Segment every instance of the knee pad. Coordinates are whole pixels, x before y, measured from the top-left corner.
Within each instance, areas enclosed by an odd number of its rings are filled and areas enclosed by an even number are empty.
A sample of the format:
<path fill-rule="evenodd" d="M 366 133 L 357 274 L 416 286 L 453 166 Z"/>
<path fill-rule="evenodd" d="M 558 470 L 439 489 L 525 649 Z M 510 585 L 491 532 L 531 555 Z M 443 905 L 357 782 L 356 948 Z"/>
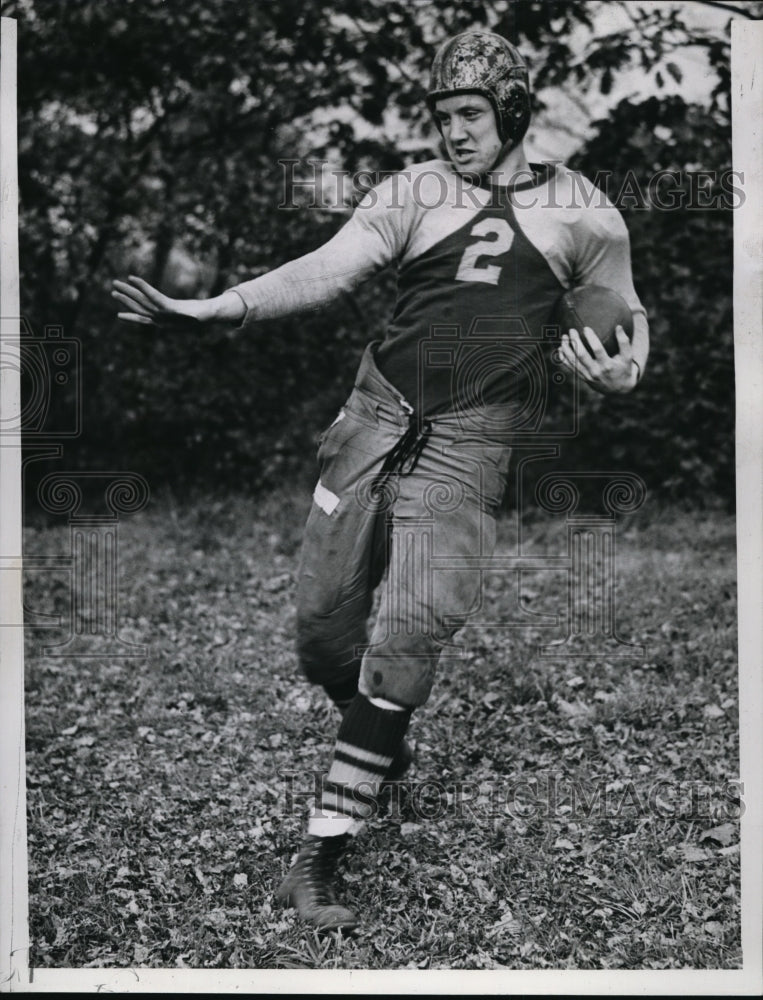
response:
<path fill-rule="evenodd" d="M 439 649 L 432 649 L 428 641 L 424 641 L 425 651 L 415 642 L 416 637 L 407 636 L 397 649 L 382 651 L 378 646 L 366 652 L 362 662 L 358 690 L 369 699 L 384 699 L 408 709 L 415 709 L 425 704 L 429 697 L 433 684 L 440 653 Z"/>

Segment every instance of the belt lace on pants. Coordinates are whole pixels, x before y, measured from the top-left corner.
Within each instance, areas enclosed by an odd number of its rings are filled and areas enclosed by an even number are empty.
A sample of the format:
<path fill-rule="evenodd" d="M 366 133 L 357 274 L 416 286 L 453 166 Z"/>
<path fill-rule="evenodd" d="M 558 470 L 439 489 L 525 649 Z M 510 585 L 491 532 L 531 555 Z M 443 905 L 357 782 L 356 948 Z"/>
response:
<path fill-rule="evenodd" d="M 432 431 L 431 420 L 425 419 L 419 428 L 416 413 L 410 413 L 408 427 L 399 440 L 387 455 L 381 468 L 375 480 L 375 485 L 380 488 L 392 473 L 397 472 L 401 475 L 408 475 L 413 471 Z"/>

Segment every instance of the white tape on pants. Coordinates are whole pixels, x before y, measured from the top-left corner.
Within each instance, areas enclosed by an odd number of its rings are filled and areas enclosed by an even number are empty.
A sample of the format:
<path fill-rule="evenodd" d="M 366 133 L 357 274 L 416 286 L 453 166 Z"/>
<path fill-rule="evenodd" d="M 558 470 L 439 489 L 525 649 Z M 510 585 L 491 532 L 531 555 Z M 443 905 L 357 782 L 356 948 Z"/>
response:
<path fill-rule="evenodd" d="M 319 479 L 313 494 L 313 500 L 327 515 L 331 515 L 338 505 L 340 498 L 322 485 Z"/>

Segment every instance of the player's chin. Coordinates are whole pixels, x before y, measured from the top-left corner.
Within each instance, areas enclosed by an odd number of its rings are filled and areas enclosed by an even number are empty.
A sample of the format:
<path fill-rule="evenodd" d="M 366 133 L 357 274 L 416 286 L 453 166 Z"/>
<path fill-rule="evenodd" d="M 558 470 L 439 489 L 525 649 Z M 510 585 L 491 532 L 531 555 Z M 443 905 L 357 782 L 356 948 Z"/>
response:
<path fill-rule="evenodd" d="M 452 149 L 449 153 L 449 158 L 454 171 L 463 177 L 474 178 L 479 178 L 486 168 L 483 157 L 476 155 L 472 152 L 466 155 L 460 155 Z"/>
<path fill-rule="evenodd" d="M 478 182 L 485 172 L 487 168 L 477 161 L 473 159 L 460 163 L 458 159 L 452 158 L 451 161 L 454 171 L 463 178 L 471 181 Z"/>

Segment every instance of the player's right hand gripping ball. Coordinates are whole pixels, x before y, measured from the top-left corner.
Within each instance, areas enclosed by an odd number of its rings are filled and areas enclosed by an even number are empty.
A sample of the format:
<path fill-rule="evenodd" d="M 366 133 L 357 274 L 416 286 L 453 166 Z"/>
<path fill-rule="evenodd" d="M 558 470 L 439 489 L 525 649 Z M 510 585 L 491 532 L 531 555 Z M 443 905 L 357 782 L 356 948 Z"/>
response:
<path fill-rule="evenodd" d="M 633 334 L 633 320 L 632 313 L 628 305 L 618 293 L 608 287 L 590 284 L 567 290 L 557 300 L 552 317 L 552 324 L 560 326 L 562 335 L 568 333 L 570 328 L 576 329 L 589 352 L 593 353 L 583 333 L 583 327 L 589 327 L 594 330 L 604 348 L 610 356 L 618 353 L 619 347 L 615 334 L 615 328 L 620 324 L 630 340 Z"/>

